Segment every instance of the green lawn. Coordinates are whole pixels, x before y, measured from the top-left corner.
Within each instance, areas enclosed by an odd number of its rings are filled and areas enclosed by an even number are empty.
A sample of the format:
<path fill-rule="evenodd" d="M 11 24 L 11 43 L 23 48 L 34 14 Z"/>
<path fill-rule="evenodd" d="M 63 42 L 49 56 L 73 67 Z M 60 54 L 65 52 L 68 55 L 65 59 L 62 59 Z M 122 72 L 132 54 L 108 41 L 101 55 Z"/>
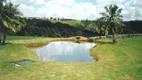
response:
<path fill-rule="evenodd" d="M 38 37 L 28 36 L 8 36 L 7 39 L 10 40 L 24 40 L 37 39 L 42 37 Z"/>
<path fill-rule="evenodd" d="M 43 62 L 39 61 L 35 53 L 34 53 L 28 48 L 23 45 L 18 45 L 21 44 L 28 44 L 44 42 L 49 42 L 53 39 L 49 38 L 31 37 L 29 38 L 27 37 L 11 37 L 10 35 L 8 42 L 10 42 L 11 43 L 3 46 L 0 46 L 0 80 L 142 80 L 142 37 L 138 37 L 124 38 L 124 40 L 123 41 L 120 37 L 116 40 L 120 42 L 117 44 L 108 44 L 110 43 L 103 44 L 99 44 L 95 47 L 90 50 L 90 51 L 92 55 L 96 55 L 99 57 L 99 61 L 90 63 L 72 63 L 52 62 Z M 24 59 L 28 59 L 36 61 L 34 64 L 30 64 L 22 67 L 15 67 L 10 63 L 13 61 L 23 60 Z M 103 39 L 100 41 L 110 41 L 110 39 Z M 17 39 L 15 41 L 14 38 L 15 38 Z"/>

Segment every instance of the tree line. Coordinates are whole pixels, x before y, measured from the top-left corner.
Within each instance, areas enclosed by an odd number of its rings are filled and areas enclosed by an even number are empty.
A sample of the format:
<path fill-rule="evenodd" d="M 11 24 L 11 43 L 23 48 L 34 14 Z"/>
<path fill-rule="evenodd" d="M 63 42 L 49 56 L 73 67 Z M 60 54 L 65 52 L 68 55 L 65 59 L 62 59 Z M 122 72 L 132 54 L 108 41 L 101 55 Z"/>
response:
<path fill-rule="evenodd" d="M 89 36 L 94 35 L 94 36 L 97 34 L 88 30 L 83 29 L 83 27 L 81 26 L 78 27 L 78 24 L 76 28 L 74 25 L 74 27 L 71 25 L 59 22 L 53 23 L 49 20 L 44 19 L 30 18 L 26 18 L 25 21 L 26 22 L 26 26 L 22 28 L 21 29 L 21 30 L 15 33 L 14 34 L 14 35 L 25 36 L 38 36 L 53 37 L 69 37 L 78 35 L 79 36 Z"/>

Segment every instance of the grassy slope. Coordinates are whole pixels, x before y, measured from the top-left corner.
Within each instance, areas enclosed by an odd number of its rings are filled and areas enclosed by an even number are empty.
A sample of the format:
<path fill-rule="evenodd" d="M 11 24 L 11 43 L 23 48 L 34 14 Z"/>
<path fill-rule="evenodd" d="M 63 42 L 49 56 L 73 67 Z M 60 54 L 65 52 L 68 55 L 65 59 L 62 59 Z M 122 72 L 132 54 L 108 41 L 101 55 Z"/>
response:
<path fill-rule="evenodd" d="M 141 48 L 142 42 L 142 37 L 140 38 L 141 37 L 136 37 L 134 38 L 125 38 L 123 42 L 121 41 L 123 40 L 119 39 L 118 40 L 120 43 L 116 45 L 108 44 L 99 45 L 93 49 L 92 48 L 92 52 L 100 56 L 101 60 L 100 58 L 100 63 L 103 63 L 105 68 L 107 68 L 103 70 L 108 70 L 104 72 L 104 73 L 108 72 L 108 76 L 111 76 L 113 80 L 114 79 L 118 78 L 116 79 L 120 80 L 124 79 L 131 80 L 141 80 L 142 78 L 142 58 L 141 60 L 142 54 L 142 46 Z"/>
<path fill-rule="evenodd" d="M 64 21 L 58 20 L 60 21 L 52 20 L 51 21 L 51 22 L 55 23 L 59 22 L 65 24 L 69 24 L 71 26 L 75 27 L 79 27 L 84 26 L 83 22 L 82 24 L 81 21 L 74 20 L 72 21 Z"/>
<path fill-rule="evenodd" d="M 110 44 L 99 44 L 95 47 L 91 49 L 91 53 L 100 57 L 100 59 L 98 62 L 90 63 L 70 63 L 50 62 L 42 62 L 38 61 L 36 55 L 27 48 L 21 45 L 13 44 L 9 44 L 5 46 L 0 46 L 0 80 L 97 80 L 95 79 L 102 80 L 141 80 L 142 78 L 142 52 L 142 46 L 141 48 L 142 42 L 142 37 L 137 37 L 133 38 L 125 38 L 123 43 L 121 39 L 118 39 L 120 43 L 116 45 Z M 10 61 L 20 60 L 23 59 L 28 59 L 37 60 L 37 62 L 23 67 L 13 67 L 10 63 Z M 26 41 L 31 42 L 45 40 L 49 40 L 46 38 L 37 40 L 39 38 L 33 39 L 32 38 Z"/>
<path fill-rule="evenodd" d="M 8 36 L 7 39 L 10 40 L 28 40 L 41 38 L 42 37 L 38 37 L 26 36 Z"/>

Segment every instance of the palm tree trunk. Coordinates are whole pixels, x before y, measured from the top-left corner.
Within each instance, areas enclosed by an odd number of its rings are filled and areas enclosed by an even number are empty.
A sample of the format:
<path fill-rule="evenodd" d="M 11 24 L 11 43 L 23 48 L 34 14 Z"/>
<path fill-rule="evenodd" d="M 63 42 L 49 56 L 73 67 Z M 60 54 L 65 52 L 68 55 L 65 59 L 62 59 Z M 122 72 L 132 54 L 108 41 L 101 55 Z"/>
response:
<path fill-rule="evenodd" d="M 100 30 L 99 37 L 101 40 L 102 36 L 101 38 L 102 34 Z"/>
<path fill-rule="evenodd" d="M 102 38 L 100 34 L 99 36 L 100 40 Z"/>
<path fill-rule="evenodd" d="M 1 36 L 1 32 L 0 34 L 0 43 L 1 45 L 2 41 L 1 38 L 2 40 Z"/>
<path fill-rule="evenodd" d="M 115 36 L 116 35 L 112 34 L 112 43 L 115 44 L 116 42 Z"/>
<path fill-rule="evenodd" d="M 0 46 L 2 43 L 2 28 L 1 24 L 2 24 L 0 20 Z"/>
<path fill-rule="evenodd" d="M 3 39 L 2 44 L 5 45 L 6 41 L 6 31 L 4 31 L 3 35 Z"/>

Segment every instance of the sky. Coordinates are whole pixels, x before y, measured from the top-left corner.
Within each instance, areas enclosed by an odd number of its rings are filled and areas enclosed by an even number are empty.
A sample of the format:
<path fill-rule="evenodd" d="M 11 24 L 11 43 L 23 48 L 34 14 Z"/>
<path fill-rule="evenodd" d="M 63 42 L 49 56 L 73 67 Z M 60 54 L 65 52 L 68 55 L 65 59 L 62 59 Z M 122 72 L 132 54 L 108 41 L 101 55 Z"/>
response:
<path fill-rule="evenodd" d="M 104 8 L 107 5 L 113 4 L 117 4 L 119 7 L 123 9 L 122 13 L 124 21 L 137 20 L 142 20 L 142 0 L 9 0 L 15 4 L 19 4 L 21 5 L 17 8 L 23 13 L 23 16 L 28 17 L 44 17 L 48 18 L 53 17 L 63 18 L 76 19 L 80 20 L 84 19 L 95 20 L 100 17 L 101 17 L 100 13 L 105 11 Z"/>

